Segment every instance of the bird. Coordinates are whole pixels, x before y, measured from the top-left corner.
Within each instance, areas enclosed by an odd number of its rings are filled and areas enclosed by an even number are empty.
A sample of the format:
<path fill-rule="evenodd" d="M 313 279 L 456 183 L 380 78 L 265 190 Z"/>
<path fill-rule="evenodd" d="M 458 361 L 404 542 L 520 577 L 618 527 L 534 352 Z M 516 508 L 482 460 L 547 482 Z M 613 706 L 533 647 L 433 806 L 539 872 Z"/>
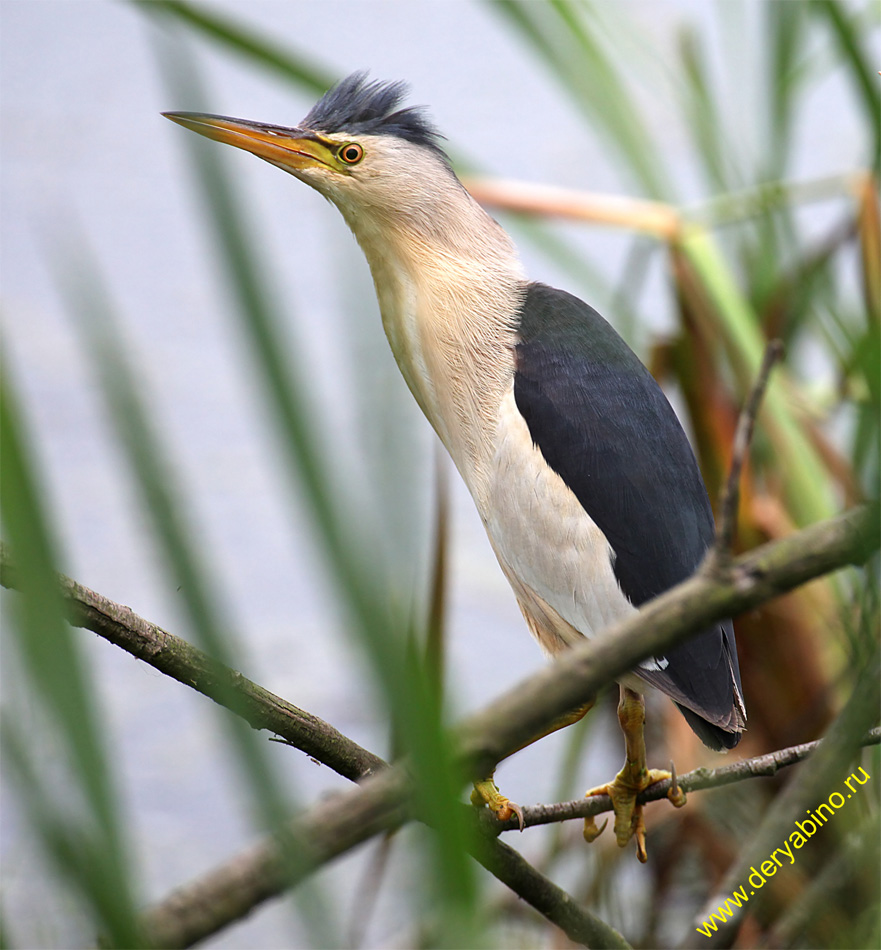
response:
<path fill-rule="evenodd" d="M 679 420 L 656 380 L 617 332 L 597 311 L 571 293 L 528 279 L 511 238 L 462 185 L 443 146 L 443 138 L 424 108 L 406 105 L 407 83 L 375 80 L 359 70 L 327 90 L 298 126 L 289 127 L 204 113 L 168 112 L 163 115 L 193 132 L 248 151 L 312 187 L 337 207 L 366 257 L 373 278 L 384 330 L 405 382 L 463 478 L 528 627 L 545 654 L 552 658 L 636 612 L 644 603 L 692 575 L 716 537 L 713 512 L 696 459 Z M 587 792 L 611 796 L 619 846 L 635 838 L 638 860 L 646 861 L 645 824 L 637 794 L 671 773 L 647 768 L 644 732 L 646 685 L 670 696 L 702 743 L 718 752 L 734 748 L 745 728 L 746 714 L 733 627 L 726 619 L 662 655 L 647 659 L 619 680 L 618 718 L 625 736 L 626 763 L 613 781 Z M 474 796 L 503 820 L 523 811 L 499 791 L 491 776 L 475 785 Z M 578 720 L 591 707 L 588 703 L 552 725 L 544 734 Z M 588 818 L 583 835 L 590 841 L 602 831 Z M 685 803 L 674 782 L 670 797 L 676 806 Z"/>

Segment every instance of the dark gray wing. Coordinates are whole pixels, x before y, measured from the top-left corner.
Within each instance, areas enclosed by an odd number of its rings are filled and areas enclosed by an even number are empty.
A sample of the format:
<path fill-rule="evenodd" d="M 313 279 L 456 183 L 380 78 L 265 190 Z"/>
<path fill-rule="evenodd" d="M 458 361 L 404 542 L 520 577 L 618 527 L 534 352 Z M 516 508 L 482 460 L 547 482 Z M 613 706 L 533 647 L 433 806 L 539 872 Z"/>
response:
<path fill-rule="evenodd" d="M 714 521 L 707 494 L 692 451 L 675 413 L 653 377 L 610 325 L 591 307 L 568 293 L 539 284 L 530 284 L 519 315 L 514 386 L 515 400 L 536 446 L 607 538 L 614 553 L 613 569 L 624 594 L 636 607 L 693 574 L 714 537 Z M 640 676 L 673 698 L 700 739 L 713 748 L 735 746 L 744 720 L 736 648 L 730 621 L 724 622 L 668 653 L 664 670 L 635 670 Z"/>

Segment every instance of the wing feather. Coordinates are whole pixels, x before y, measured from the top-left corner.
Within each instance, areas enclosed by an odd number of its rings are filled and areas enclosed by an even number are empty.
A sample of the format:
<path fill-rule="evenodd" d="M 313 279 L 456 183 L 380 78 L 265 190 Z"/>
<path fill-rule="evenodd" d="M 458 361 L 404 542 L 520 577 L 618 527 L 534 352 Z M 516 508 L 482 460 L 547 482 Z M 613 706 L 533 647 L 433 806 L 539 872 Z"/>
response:
<path fill-rule="evenodd" d="M 636 607 L 692 575 L 715 536 L 712 510 L 694 455 L 674 411 L 653 377 L 610 325 L 595 310 L 568 293 L 539 284 L 530 284 L 521 310 L 516 349 L 514 397 L 536 447 L 606 537 L 614 554 L 613 569 L 622 592 Z M 636 669 L 637 674 L 673 698 L 703 742 L 714 747 L 734 747 L 745 721 L 737 654 L 730 621 L 723 622 L 668 653 L 663 670 Z"/>

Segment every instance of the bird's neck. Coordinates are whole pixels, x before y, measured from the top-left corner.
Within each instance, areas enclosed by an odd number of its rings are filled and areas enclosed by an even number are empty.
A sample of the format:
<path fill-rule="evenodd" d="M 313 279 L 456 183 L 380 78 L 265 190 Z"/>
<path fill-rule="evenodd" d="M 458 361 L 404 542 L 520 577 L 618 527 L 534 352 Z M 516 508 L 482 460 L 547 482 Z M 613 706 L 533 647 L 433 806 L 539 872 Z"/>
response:
<path fill-rule="evenodd" d="M 517 254 L 507 235 L 463 189 L 456 206 L 436 209 L 435 214 L 415 220 L 404 218 L 391 223 L 372 216 L 354 217 L 343 212 L 366 256 L 373 275 L 385 330 L 400 369 L 418 403 L 446 446 L 476 499 L 483 493 L 498 421 L 497 415 L 502 396 L 512 383 L 514 320 L 524 294 L 525 281 Z"/>

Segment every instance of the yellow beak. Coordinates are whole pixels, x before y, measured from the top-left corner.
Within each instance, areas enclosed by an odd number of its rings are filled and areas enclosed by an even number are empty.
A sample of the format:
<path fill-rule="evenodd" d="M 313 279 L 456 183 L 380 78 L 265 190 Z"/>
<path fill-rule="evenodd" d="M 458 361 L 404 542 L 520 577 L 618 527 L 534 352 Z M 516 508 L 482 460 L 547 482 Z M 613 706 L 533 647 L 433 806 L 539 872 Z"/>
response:
<path fill-rule="evenodd" d="M 295 170 L 321 165 L 333 167 L 334 163 L 333 153 L 328 143 L 314 132 L 298 128 L 289 128 L 216 115 L 184 112 L 164 112 L 164 116 L 184 127 L 212 139 L 241 148 L 275 164 L 282 165 Z"/>

